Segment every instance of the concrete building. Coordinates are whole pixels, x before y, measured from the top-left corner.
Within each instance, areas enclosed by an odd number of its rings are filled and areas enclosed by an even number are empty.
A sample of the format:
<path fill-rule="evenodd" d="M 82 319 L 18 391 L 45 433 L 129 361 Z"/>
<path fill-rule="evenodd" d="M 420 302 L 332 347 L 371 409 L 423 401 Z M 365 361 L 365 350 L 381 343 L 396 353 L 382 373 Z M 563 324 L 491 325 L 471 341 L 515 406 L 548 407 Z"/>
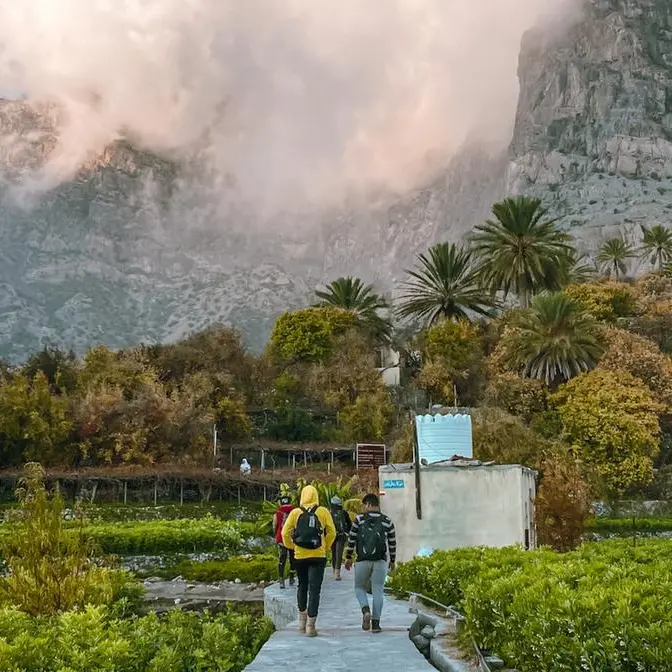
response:
<path fill-rule="evenodd" d="M 443 462 L 420 467 L 420 479 L 419 513 L 416 498 L 416 476 L 414 464 L 386 465 L 379 468 L 382 510 L 393 519 L 397 533 L 398 561 L 403 562 L 410 560 L 422 549 L 444 550 L 468 546 L 483 546 L 500 547 L 517 544 L 533 549 L 536 545 L 534 502 L 536 492 L 534 471 L 523 466 L 483 464 L 473 459 Z"/>
<path fill-rule="evenodd" d="M 376 349 L 377 365 L 377 369 L 380 373 L 386 386 L 391 387 L 398 387 L 401 383 L 401 377 L 400 354 L 387 345 Z"/>

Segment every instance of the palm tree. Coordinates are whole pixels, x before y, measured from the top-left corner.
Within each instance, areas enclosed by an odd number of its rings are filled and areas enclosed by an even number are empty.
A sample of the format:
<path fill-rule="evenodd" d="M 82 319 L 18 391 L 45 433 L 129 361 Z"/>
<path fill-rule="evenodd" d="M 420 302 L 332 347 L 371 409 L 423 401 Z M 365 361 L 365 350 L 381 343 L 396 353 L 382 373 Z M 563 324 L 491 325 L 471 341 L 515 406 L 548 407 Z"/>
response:
<path fill-rule="evenodd" d="M 506 364 L 521 372 L 525 377 L 543 380 L 550 386 L 554 387 L 581 373 L 592 370 L 605 350 L 599 339 L 596 324 L 591 316 L 581 311 L 577 303 L 562 293 L 537 295 L 527 310 L 521 311 L 512 323 L 513 330 L 505 339 Z"/>
<path fill-rule="evenodd" d="M 560 230 L 555 221 L 546 218 L 546 212 L 539 199 L 519 195 L 495 204 L 492 209 L 494 218 L 476 227 L 471 239 L 474 251 L 479 257 L 481 265 L 480 270 L 483 282 L 492 292 L 502 291 L 505 297 L 511 292 L 516 293 L 523 308 L 528 305 L 532 294 L 545 290 L 555 291 L 561 288 L 563 271 L 566 267 L 568 256 L 572 253 L 571 236 Z"/>
<path fill-rule="evenodd" d="M 430 248 L 427 253 L 418 255 L 419 267 L 405 272 L 412 278 L 404 282 L 402 286 L 401 304 L 396 312 L 401 318 L 412 317 L 424 319 L 429 326 L 442 318 L 454 319 L 461 318 L 469 318 L 470 313 L 488 316 L 492 315 L 496 304 L 495 300 L 484 292 L 479 284 L 477 272 L 472 262 L 472 255 L 470 251 L 452 243 L 439 243 Z"/>
<path fill-rule="evenodd" d="M 598 270 L 596 265 L 587 254 L 579 252 L 572 248 L 567 254 L 564 262 L 561 266 L 561 286 L 564 287 L 570 284 L 583 284 L 594 280 Z"/>
<path fill-rule="evenodd" d="M 609 277 L 614 273 L 616 281 L 619 281 L 619 276 L 626 275 L 628 270 L 627 260 L 636 256 L 633 246 L 621 236 L 618 236 L 607 240 L 600 246 L 596 259 L 605 274 Z"/>
<path fill-rule="evenodd" d="M 371 285 L 366 285 L 358 277 L 339 277 L 328 285 L 325 291 L 319 290 L 315 292 L 317 298 L 322 300 L 318 305 L 340 308 L 351 312 L 355 315 L 360 326 L 375 338 L 384 341 L 389 341 L 392 327 L 389 317 L 380 315 L 378 311 L 387 311 L 390 307 L 389 303 L 380 295 L 376 293 Z"/>
<path fill-rule="evenodd" d="M 672 260 L 672 231 L 668 228 L 662 225 L 657 224 L 649 228 L 642 226 L 641 228 L 643 237 L 640 249 L 640 254 L 641 258 L 648 258 L 652 266 L 657 266 L 658 270 L 662 271 L 665 264 Z"/>

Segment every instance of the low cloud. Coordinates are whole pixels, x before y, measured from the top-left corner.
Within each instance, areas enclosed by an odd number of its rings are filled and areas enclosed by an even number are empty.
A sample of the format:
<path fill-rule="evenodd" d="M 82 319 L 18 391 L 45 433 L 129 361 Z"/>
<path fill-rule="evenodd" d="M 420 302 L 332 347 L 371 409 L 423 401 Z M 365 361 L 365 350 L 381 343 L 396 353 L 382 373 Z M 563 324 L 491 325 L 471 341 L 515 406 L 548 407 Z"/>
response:
<path fill-rule="evenodd" d="M 555 21 L 566 16 L 572 0 L 282 0 L 0 0 L 0 90 L 23 92 L 32 101 L 52 101 L 63 109 L 59 140 L 41 177 L 47 186 L 66 179 L 83 163 L 118 138 L 127 137 L 146 149 L 187 159 L 197 157 L 206 167 L 212 189 L 225 201 L 253 210 L 259 216 L 337 206 L 349 198 L 366 198 L 368 193 L 402 193 L 418 185 L 447 161 L 469 136 L 505 145 L 510 136 L 518 93 L 516 70 L 522 34 L 540 20 Z"/>

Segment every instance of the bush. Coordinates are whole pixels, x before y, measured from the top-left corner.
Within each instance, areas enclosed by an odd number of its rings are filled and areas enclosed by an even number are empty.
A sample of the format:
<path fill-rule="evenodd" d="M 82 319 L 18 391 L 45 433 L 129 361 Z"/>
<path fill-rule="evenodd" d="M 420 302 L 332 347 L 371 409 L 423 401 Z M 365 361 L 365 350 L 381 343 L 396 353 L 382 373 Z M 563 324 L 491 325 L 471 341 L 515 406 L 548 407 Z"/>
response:
<path fill-rule="evenodd" d="M 277 578 L 278 564 L 278 559 L 276 555 L 264 554 L 265 555 L 237 556 L 222 560 L 213 560 L 202 562 L 198 562 L 187 560 L 180 562 L 170 573 L 172 578 L 179 575 L 188 580 L 209 583 L 224 581 L 234 581 L 239 578 L 242 583 L 254 583 L 271 580 Z"/>
<path fill-rule="evenodd" d="M 184 519 L 118 524 L 110 523 L 90 526 L 86 528 L 86 536 L 100 547 L 103 552 L 118 555 L 180 553 L 219 551 L 230 553 L 237 553 L 242 545 L 242 524 L 219 520 L 211 516 L 207 516 L 198 520 Z"/>
<path fill-rule="evenodd" d="M 582 475 L 580 467 L 568 454 L 559 451 L 543 459 L 540 465 L 542 476 L 535 503 L 537 535 L 539 543 L 553 548 L 559 551 L 566 551 L 575 548 L 581 541 L 586 523 L 591 513 L 591 499 L 589 489 Z"/>
<path fill-rule="evenodd" d="M 39 464 L 28 464 L 17 491 L 20 521 L 11 532 L 0 537 L 2 552 L 9 574 L 0 580 L 0 597 L 30 615 L 53 615 L 69 609 L 80 608 L 87 604 L 109 604 L 113 598 L 113 585 L 110 571 L 95 564 L 93 558 L 95 549 L 80 520 L 75 529 L 66 530 L 63 518 L 64 503 L 58 490 L 48 496 L 44 484 L 44 471 Z"/>
<path fill-rule="evenodd" d="M 183 519 L 199 519 L 211 516 L 226 520 L 241 521 L 254 521 L 261 506 L 261 502 L 247 502 L 240 505 L 229 502 L 220 502 L 202 503 L 190 502 L 185 504 L 173 503 L 159 504 L 155 506 L 143 504 L 113 504 L 87 505 L 82 508 L 85 518 L 90 524 L 111 523 L 128 523 Z"/>
<path fill-rule="evenodd" d="M 400 567 L 392 579 L 396 591 L 420 592 L 445 604 L 455 604 L 466 617 L 467 631 L 480 645 L 501 655 L 509 666 L 524 672 L 573 672 L 577 670 L 599 670 L 603 672 L 623 672 L 634 670 L 661 672 L 668 670 L 672 647 L 668 626 L 672 593 L 672 548 L 667 541 L 641 541 L 636 548 L 623 541 L 586 544 L 576 551 L 560 555 L 547 550 L 525 551 L 518 549 L 465 549 L 435 553 L 429 558 L 416 559 Z"/>
<path fill-rule="evenodd" d="M 583 311 L 592 315 L 597 320 L 613 323 L 619 318 L 628 317 L 634 314 L 636 310 L 636 298 L 630 288 L 620 283 L 582 283 L 568 286 L 563 292 L 577 302 Z"/>
<path fill-rule="evenodd" d="M 627 518 L 597 518 L 587 521 L 586 525 L 586 529 L 599 534 L 612 535 L 632 536 L 633 533 L 645 533 L 652 534 L 672 531 L 672 518 L 634 518 L 631 517 Z"/>
<path fill-rule="evenodd" d="M 475 457 L 482 461 L 495 461 L 501 464 L 520 464 L 534 468 L 538 466 L 545 452 L 550 449 L 551 443 L 537 434 L 515 417 L 497 408 L 483 408 L 473 411 L 474 426 L 473 431 L 473 452 Z"/>
<path fill-rule="evenodd" d="M 446 319 L 427 329 L 422 336 L 425 362 L 417 379 L 418 386 L 430 395 L 434 403 L 454 403 L 454 387 L 461 404 L 473 404 L 480 396 L 483 379 L 483 341 L 478 327 L 466 320 L 451 321 Z"/>
<path fill-rule="evenodd" d="M 119 672 L 142 672 L 146 671 L 181 672 L 188 670 L 217 670 L 221 672 L 238 672 L 248 665 L 271 634 L 273 627 L 269 620 L 233 612 L 212 616 L 172 610 L 166 617 L 148 616 L 141 618 L 116 619 L 103 607 L 90 607 L 82 612 L 71 612 L 49 619 L 33 619 L 13 609 L 0 609 L 0 669 L 27 672 L 90 672 L 95 669 Z"/>
<path fill-rule="evenodd" d="M 270 339 L 271 351 L 281 359 L 289 362 L 306 361 L 316 362 L 323 361 L 328 357 L 332 350 L 335 336 L 342 333 L 355 326 L 356 318 L 352 313 L 345 310 L 328 307 L 313 307 L 285 313 L 279 317 L 274 326 Z"/>
<path fill-rule="evenodd" d="M 617 372 L 625 372 L 642 381 L 650 390 L 654 398 L 665 407 L 665 412 L 669 413 L 672 409 L 672 360 L 661 352 L 656 343 L 644 337 L 620 329 L 610 328 L 605 330 L 607 349 L 598 366 L 598 370 L 607 370 Z"/>
<path fill-rule="evenodd" d="M 547 410 L 548 402 L 548 389 L 544 382 L 536 379 L 523 378 L 519 375 L 512 373 L 500 373 L 493 376 L 486 390 L 486 402 L 490 405 L 495 406 L 513 415 L 521 418 L 524 422 L 529 423 L 532 417 Z"/>
<path fill-rule="evenodd" d="M 660 428 L 658 414 L 664 408 L 654 400 L 649 389 L 639 380 L 627 373 L 596 370 L 573 379 L 561 387 L 552 399 L 562 421 L 564 436 L 573 446 L 584 463 L 593 468 L 608 492 L 618 494 L 634 486 L 650 482 L 653 474 L 653 458 L 659 450 L 659 438 Z"/>

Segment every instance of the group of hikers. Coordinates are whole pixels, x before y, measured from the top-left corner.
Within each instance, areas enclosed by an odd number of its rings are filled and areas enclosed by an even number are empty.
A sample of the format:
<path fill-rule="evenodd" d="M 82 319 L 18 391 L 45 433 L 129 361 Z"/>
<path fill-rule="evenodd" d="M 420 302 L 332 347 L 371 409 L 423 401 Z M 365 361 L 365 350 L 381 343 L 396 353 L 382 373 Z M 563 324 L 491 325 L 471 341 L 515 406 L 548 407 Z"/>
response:
<path fill-rule="evenodd" d="M 384 598 L 384 587 L 388 570 L 393 571 L 396 557 L 396 539 L 394 524 L 380 509 L 379 495 L 373 493 L 365 495 L 362 500 L 364 512 L 352 521 L 341 500 L 334 495 L 328 508 L 320 506 L 317 489 L 309 485 L 302 488 L 299 507 L 294 507 L 289 496 L 281 496 L 273 527 L 279 554 L 278 571 L 280 588 L 285 588 L 285 570 L 289 561 L 289 585 L 293 586 L 297 580 L 297 603 L 299 614 L 299 631 L 311 637 L 317 636 L 316 622 L 329 549 L 334 580 L 342 581 L 341 566 L 350 571 L 355 557 L 355 595 L 362 610 L 362 630 L 381 633 L 380 623 Z M 369 605 L 368 593 L 372 593 L 372 604 Z"/>

